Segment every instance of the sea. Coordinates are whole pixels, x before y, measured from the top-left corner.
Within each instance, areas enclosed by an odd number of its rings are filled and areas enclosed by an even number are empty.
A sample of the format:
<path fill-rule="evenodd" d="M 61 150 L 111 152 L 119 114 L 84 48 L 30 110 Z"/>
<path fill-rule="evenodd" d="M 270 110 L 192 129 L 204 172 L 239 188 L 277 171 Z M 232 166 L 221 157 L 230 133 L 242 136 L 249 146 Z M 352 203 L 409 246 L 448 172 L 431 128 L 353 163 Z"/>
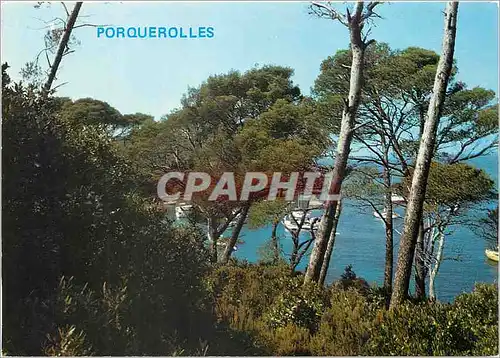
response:
<path fill-rule="evenodd" d="M 365 279 L 368 283 L 379 286 L 383 285 L 385 253 L 385 239 L 384 226 L 380 219 L 374 217 L 372 209 L 359 202 L 345 200 L 337 231 L 337 235 L 326 281 L 330 283 L 340 278 L 346 266 L 351 265 L 357 276 Z M 497 283 L 498 277 L 498 263 L 488 260 L 485 255 L 485 249 L 489 247 L 487 242 L 473 232 L 466 225 L 452 227 L 445 240 L 443 261 L 436 278 L 435 285 L 437 298 L 441 301 L 450 302 L 460 293 L 473 291 L 475 282 Z M 261 255 L 262 249 L 271 238 L 271 225 L 255 229 L 244 227 L 240 237 L 244 243 L 237 245 L 237 250 L 232 254 L 237 258 L 251 262 L 257 262 L 262 259 Z M 471 164 L 486 171 L 492 177 L 498 189 L 498 153 L 470 160 Z M 290 254 L 292 246 L 291 237 L 281 223 L 278 228 L 278 233 L 284 257 Z M 395 232 L 394 241 L 394 266 L 396 263 L 400 235 Z M 297 269 L 305 271 L 309 258 L 306 253 Z M 397 218 L 394 223 L 401 233 L 403 218 Z M 489 207 L 496 206 L 497 202 L 488 203 Z"/>

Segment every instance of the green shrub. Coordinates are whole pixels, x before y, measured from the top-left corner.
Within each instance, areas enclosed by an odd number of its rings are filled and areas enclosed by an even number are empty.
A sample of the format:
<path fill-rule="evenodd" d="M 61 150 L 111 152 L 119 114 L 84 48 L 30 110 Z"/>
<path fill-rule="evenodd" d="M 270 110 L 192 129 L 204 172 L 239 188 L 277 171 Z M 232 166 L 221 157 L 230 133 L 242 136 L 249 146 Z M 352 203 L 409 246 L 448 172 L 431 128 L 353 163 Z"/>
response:
<path fill-rule="evenodd" d="M 313 355 L 358 355 L 367 339 L 373 313 L 368 305 L 365 297 L 356 290 L 351 288 L 347 290 L 335 290 L 331 291 L 330 302 L 330 306 L 324 313 L 321 318 L 321 322 L 319 330 L 311 339 L 311 351 Z"/>
<path fill-rule="evenodd" d="M 81 331 L 77 331 L 76 326 L 66 326 L 58 329 L 57 335 L 54 336 L 48 335 L 48 341 L 43 351 L 48 356 L 87 356 L 92 354 L 91 348 L 87 345 L 85 334 Z"/>
<path fill-rule="evenodd" d="M 318 325 L 327 303 L 327 292 L 313 285 L 302 286 L 302 277 L 298 276 L 289 280 L 287 285 L 269 308 L 264 316 L 264 320 L 273 328 L 283 327 L 287 325 L 292 324 L 302 328 L 306 328 L 313 333 L 318 329 Z"/>
<path fill-rule="evenodd" d="M 367 292 L 366 296 L 368 304 L 373 308 L 371 309 L 377 309 L 388 308 L 390 303 L 391 295 L 391 291 L 384 287 L 372 286 Z"/>
<path fill-rule="evenodd" d="M 234 266 L 223 266 L 216 269 L 207 279 L 207 284 L 215 303 L 215 310 L 218 318 L 229 323 L 230 326 L 236 329 L 252 329 L 253 325 L 258 318 L 262 316 L 263 309 L 272 305 L 278 295 L 285 290 L 289 281 L 292 279 L 286 266 L 260 265 L 251 265 L 244 263 L 238 263 Z"/>
<path fill-rule="evenodd" d="M 332 284 L 332 288 L 337 290 L 342 289 L 346 290 L 350 288 L 353 288 L 366 295 L 370 289 L 370 287 L 366 280 L 358 277 L 352 269 L 352 265 L 345 266 L 344 272 L 341 276 L 340 280 L 336 281 Z"/>
<path fill-rule="evenodd" d="M 498 354 L 498 293 L 495 285 L 478 284 L 473 293 L 463 294 L 457 297 L 454 303 L 448 304 L 423 302 L 418 304 L 407 302 L 391 311 L 379 311 L 373 325 L 370 330 L 370 337 L 364 349 L 364 353 L 374 355 L 493 355 Z"/>
<path fill-rule="evenodd" d="M 440 343 L 436 340 L 440 333 L 440 323 L 444 320 L 445 314 L 443 305 L 439 304 L 425 304 L 416 305 L 405 301 L 405 303 L 390 311 L 380 310 L 377 315 L 369 333 L 370 337 L 364 349 L 364 353 L 371 355 L 433 355 L 435 345 Z"/>
<path fill-rule="evenodd" d="M 287 325 L 273 329 L 260 329 L 261 336 L 260 339 L 264 341 L 271 349 L 272 355 L 287 356 L 306 356 L 311 355 L 309 348 L 310 333 L 309 329 L 292 324 L 287 324 Z"/>
<path fill-rule="evenodd" d="M 498 355 L 498 286 L 490 284 L 477 284 L 473 292 L 459 295 L 455 299 L 448 312 L 447 319 L 447 329 L 456 339 L 455 343 L 462 354 L 483 355 Z"/>

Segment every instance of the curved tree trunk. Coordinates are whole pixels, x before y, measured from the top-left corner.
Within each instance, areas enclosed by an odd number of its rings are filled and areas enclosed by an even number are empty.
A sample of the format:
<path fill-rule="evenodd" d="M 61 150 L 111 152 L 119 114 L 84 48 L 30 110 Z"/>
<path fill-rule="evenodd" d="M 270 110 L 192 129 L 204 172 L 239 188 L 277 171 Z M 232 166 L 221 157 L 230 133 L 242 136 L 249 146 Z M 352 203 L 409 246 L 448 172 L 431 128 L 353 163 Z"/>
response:
<path fill-rule="evenodd" d="M 421 220 L 429 171 L 435 145 L 437 129 L 446 93 L 446 89 L 453 65 L 453 58 L 455 43 L 458 2 L 448 2 L 446 6 L 442 52 L 437 68 L 432 97 L 430 102 L 418 153 L 404 223 L 404 227 L 400 243 L 397 267 L 391 301 L 391 308 L 395 307 L 402 303 L 407 297 L 416 243 Z"/>
<path fill-rule="evenodd" d="M 432 300 L 436 300 L 435 287 L 435 279 L 440 267 L 441 262 L 443 257 L 444 241 L 444 234 L 443 232 L 439 232 L 438 237 L 438 247 L 436 255 L 436 261 L 430 273 L 429 282 L 429 298 Z"/>
<path fill-rule="evenodd" d="M 234 229 L 233 229 L 231 237 L 226 247 L 221 260 L 221 263 L 226 264 L 228 263 L 231 255 L 234 249 L 234 247 L 239 237 L 242 228 L 246 220 L 250 206 L 247 202 L 244 206 L 241 212 L 241 214 Z"/>
<path fill-rule="evenodd" d="M 298 226 L 298 230 L 291 230 L 290 233 L 292 237 L 292 244 L 293 242 L 292 250 L 290 258 L 290 269 L 292 274 L 294 273 L 296 268 L 300 262 L 301 258 L 304 256 L 300 254 L 300 248 L 304 246 L 300 242 L 300 233 L 302 232 L 302 228 L 304 224 L 306 216 L 305 217 L 306 212 L 304 211 L 300 221 L 293 219 Z"/>
<path fill-rule="evenodd" d="M 321 269 L 319 281 L 318 281 L 320 285 L 324 285 L 329 266 L 330 261 L 333 250 L 334 245 L 336 236 L 336 232 L 340 215 L 341 215 L 342 206 L 342 202 L 340 201 L 337 206 L 335 215 L 332 229 L 326 250 L 325 255 Z"/>
<path fill-rule="evenodd" d="M 210 243 L 209 251 L 210 259 L 211 263 L 215 264 L 218 260 L 218 251 L 217 247 L 218 243 L 218 236 L 219 236 L 216 231 L 216 225 L 215 221 L 213 217 L 210 217 L 206 220 L 208 220 L 207 227 L 207 231 L 208 239 Z"/>
<path fill-rule="evenodd" d="M 426 295 L 425 282 L 426 275 L 425 264 L 424 226 L 423 221 L 421 222 L 416 245 L 415 254 L 415 295 L 417 299 L 424 299 Z"/>
<path fill-rule="evenodd" d="M 387 293 L 392 291 L 393 263 L 393 210 L 392 199 L 391 182 L 390 171 L 388 168 L 384 168 L 383 173 L 384 186 L 386 187 L 386 190 L 384 204 L 385 219 L 384 217 L 386 243 L 385 244 L 385 257 L 384 280 L 384 287 Z"/>
<path fill-rule="evenodd" d="M 68 16 L 67 24 L 62 37 L 59 43 L 58 49 L 55 57 L 50 69 L 50 72 L 48 78 L 43 87 L 43 91 L 46 95 L 49 92 L 55 79 L 60 63 L 67 47 L 70 39 L 71 33 L 73 29 L 83 2 L 77 2 L 74 7 L 69 17 Z"/>
<path fill-rule="evenodd" d="M 279 219 L 273 221 L 272 231 L 271 238 L 273 254 L 273 261 L 274 263 L 278 263 L 280 258 L 280 250 L 278 242 L 277 232 L 277 228 L 279 223 Z"/>
<path fill-rule="evenodd" d="M 355 124 L 355 120 L 361 97 L 362 82 L 364 62 L 364 54 L 366 46 L 361 36 L 361 28 L 364 3 L 361 1 L 356 4 L 356 10 L 354 15 L 350 17 L 348 25 L 349 27 L 352 57 L 348 98 L 345 100 L 338 141 L 332 180 L 329 193 L 333 195 L 340 195 L 341 187 L 345 175 Z M 304 284 L 311 282 L 318 282 L 320 277 L 321 270 L 325 256 L 327 245 L 329 239 L 333 228 L 335 215 L 338 202 L 335 200 L 331 202 L 327 202 L 327 207 L 322 217 L 321 222 L 314 244 L 309 263 L 304 280 Z"/>

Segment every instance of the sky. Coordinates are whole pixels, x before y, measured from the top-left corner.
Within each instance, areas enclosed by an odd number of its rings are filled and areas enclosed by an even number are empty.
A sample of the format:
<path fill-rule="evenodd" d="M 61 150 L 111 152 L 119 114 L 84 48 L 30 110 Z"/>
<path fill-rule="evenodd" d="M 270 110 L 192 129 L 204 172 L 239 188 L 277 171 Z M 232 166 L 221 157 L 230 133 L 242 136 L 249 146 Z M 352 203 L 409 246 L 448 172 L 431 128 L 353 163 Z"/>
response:
<path fill-rule="evenodd" d="M 288 66 L 295 70 L 293 80 L 307 95 L 318 74 L 321 62 L 338 50 L 348 47 L 348 30 L 340 24 L 331 20 L 316 18 L 308 13 L 308 2 L 112 2 L 92 3 L 84 2 L 78 23 L 86 23 L 117 26 L 173 26 L 186 28 L 202 26 L 214 28 L 214 37 L 201 39 L 159 38 L 98 38 L 96 28 L 82 27 L 75 30 L 74 34 L 81 43 L 73 53 L 63 58 L 56 84 L 67 83 L 58 88 L 58 95 L 74 99 L 90 97 L 105 101 L 123 113 L 141 112 L 153 115 L 157 119 L 180 106 L 180 99 L 189 87 L 196 87 L 211 75 L 225 73 L 231 70 L 245 71 L 256 65 L 270 64 Z M 459 69 L 458 79 L 467 83 L 468 87 L 481 86 L 498 91 L 498 4 L 490 2 L 460 2 L 455 56 Z M 401 49 L 411 46 L 423 47 L 440 52 L 442 38 L 444 2 L 425 3 L 393 2 L 380 5 L 377 9 L 382 19 L 376 19 L 370 37 L 380 42 L 387 42 L 393 49 Z M 9 74 L 15 80 L 20 79 L 19 72 L 26 62 L 32 61 L 44 46 L 44 22 L 66 14 L 58 1 L 35 10 L 34 3 L 20 2 L 3 2 L 1 20 L 1 58 L 11 66 Z M 336 7 L 343 9 L 347 5 L 339 2 Z M 40 63 L 46 69 L 47 63 L 43 58 Z"/>

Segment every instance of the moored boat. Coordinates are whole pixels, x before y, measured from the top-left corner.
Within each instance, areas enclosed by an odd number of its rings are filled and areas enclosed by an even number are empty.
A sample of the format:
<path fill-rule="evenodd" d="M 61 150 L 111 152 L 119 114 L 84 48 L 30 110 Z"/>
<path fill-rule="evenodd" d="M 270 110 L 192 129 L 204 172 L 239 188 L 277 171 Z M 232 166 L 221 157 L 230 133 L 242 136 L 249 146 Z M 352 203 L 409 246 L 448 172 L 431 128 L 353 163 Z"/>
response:
<path fill-rule="evenodd" d="M 394 204 L 404 204 L 405 202 L 405 198 L 402 196 L 396 194 L 392 194 L 391 197 L 391 202 Z"/>
<path fill-rule="evenodd" d="M 301 222 L 303 217 L 305 216 L 301 229 L 304 230 L 310 231 L 311 229 L 316 230 L 319 228 L 319 220 L 314 220 L 309 213 L 305 213 L 299 210 L 295 210 L 297 211 L 292 211 L 292 213 L 287 215 L 283 218 L 282 223 L 288 231 L 297 231 Z"/>
<path fill-rule="evenodd" d="M 493 261 L 498 262 L 499 260 L 499 253 L 497 249 L 497 251 L 493 250 L 486 249 L 485 252 L 485 256 L 486 254 L 487 258 Z"/>
<path fill-rule="evenodd" d="M 382 212 L 382 216 L 379 212 L 375 211 L 374 210 L 373 215 L 377 218 L 382 219 L 382 217 L 386 218 L 387 217 L 387 213 L 385 212 L 386 211 Z M 392 218 L 394 219 L 399 217 L 399 215 L 397 213 L 393 212 L 392 214 Z"/>

